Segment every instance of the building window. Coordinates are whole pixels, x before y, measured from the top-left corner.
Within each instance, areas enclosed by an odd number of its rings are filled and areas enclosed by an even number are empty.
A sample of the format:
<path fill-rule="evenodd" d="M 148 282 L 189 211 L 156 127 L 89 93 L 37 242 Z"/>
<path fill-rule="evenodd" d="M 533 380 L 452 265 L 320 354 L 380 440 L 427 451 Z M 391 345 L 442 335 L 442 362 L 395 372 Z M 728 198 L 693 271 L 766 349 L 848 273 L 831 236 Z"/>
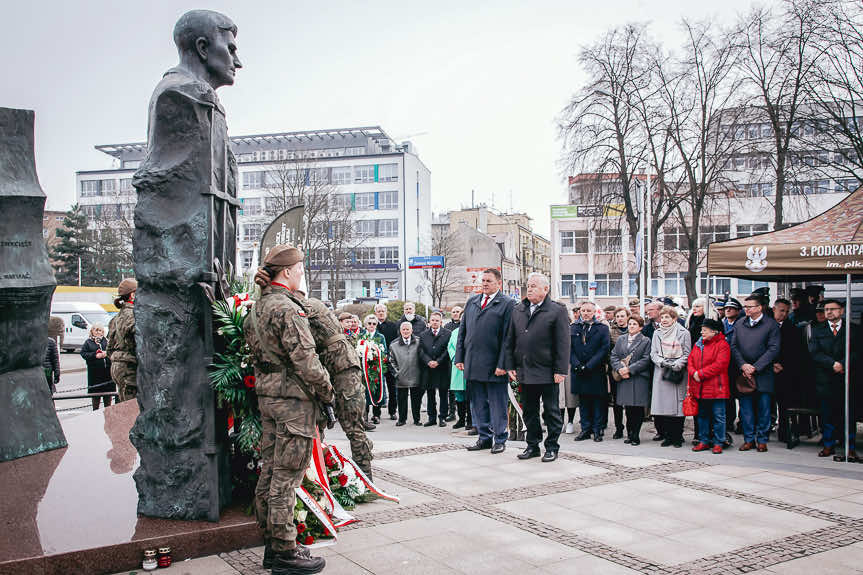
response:
<path fill-rule="evenodd" d="M 242 200 L 243 206 L 242 210 L 242 215 L 247 216 L 260 216 L 262 213 L 262 198 L 246 198 Z"/>
<path fill-rule="evenodd" d="M 621 231 L 618 229 L 606 229 L 604 230 L 597 230 L 595 237 L 596 253 L 619 253 L 621 250 Z"/>
<path fill-rule="evenodd" d="M 399 207 L 398 202 L 398 191 L 388 191 L 386 192 L 380 192 L 378 198 L 378 209 L 383 210 L 392 209 L 396 209 Z"/>
<path fill-rule="evenodd" d="M 322 285 L 322 281 L 312 281 L 309 286 L 310 290 L 310 296 L 318 299 L 322 299 L 322 293 L 321 295 Z"/>
<path fill-rule="evenodd" d="M 369 264 L 374 263 L 375 259 L 375 248 L 362 247 L 358 247 L 353 249 L 353 258 L 356 264 Z"/>
<path fill-rule="evenodd" d="M 596 274 L 595 277 L 596 287 L 597 285 L 596 294 L 598 296 L 622 296 L 622 274 L 617 273 L 615 274 Z"/>
<path fill-rule="evenodd" d="M 684 251 L 687 249 L 686 240 L 686 231 L 682 228 L 666 228 L 662 236 L 666 251 Z"/>
<path fill-rule="evenodd" d="M 380 247 L 379 250 L 379 263 L 386 264 L 398 264 L 399 260 L 399 247 Z"/>
<path fill-rule="evenodd" d="M 107 179 L 105 180 L 101 180 L 101 190 L 103 194 L 108 193 L 112 193 L 116 191 L 116 180 L 112 179 Z"/>
<path fill-rule="evenodd" d="M 730 226 L 726 225 L 718 225 L 714 226 L 702 226 L 699 231 L 699 244 L 700 248 L 706 248 L 707 245 L 715 241 L 723 241 L 730 238 Z"/>
<path fill-rule="evenodd" d="M 345 150 L 345 154 L 349 156 L 361 155 L 365 154 L 365 147 L 361 146 L 357 147 L 347 147 Z"/>
<path fill-rule="evenodd" d="M 101 217 L 102 205 L 84 205 L 86 206 L 81 206 L 82 210 L 89 220 Z"/>
<path fill-rule="evenodd" d="M 132 178 L 120 178 L 120 193 L 126 193 L 133 192 L 134 188 L 132 184 Z"/>
<path fill-rule="evenodd" d="M 754 280 L 738 279 L 738 294 L 743 295 L 747 295 L 753 293 L 756 289 L 769 286 L 768 282 Z"/>
<path fill-rule="evenodd" d="M 249 269 L 252 267 L 253 251 L 251 250 L 242 250 L 240 253 L 241 269 Z"/>
<path fill-rule="evenodd" d="M 81 180 L 81 197 L 89 197 L 98 196 L 100 193 L 100 180 Z"/>
<path fill-rule="evenodd" d="M 262 224 L 258 223 L 249 223 L 244 225 L 243 230 L 243 241 L 256 241 L 260 240 L 262 233 Z"/>
<path fill-rule="evenodd" d="M 736 237 L 741 238 L 746 237 L 750 237 L 756 234 L 768 231 L 768 224 L 739 224 L 736 226 L 737 232 Z"/>
<path fill-rule="evenodd" d="M 587 274 L 561 274 L 561 297 L 588 297 L 588 289 L 589 283 Z"/>
<path fill-rule="evenodd" d="M 355 194 L 354 203 L 355 210 L 360 211 L 375 210 L 375 192 L 369 192 L 367 193 L 359 193 Z"/>
<path fill-rule="evenodd" d="M 681 272 L 666 272 L 664 276 L 664 290 L 667 295 L 683 295 L 686 293 L 685 284 L 685 273 Z"/>
<path fill-rule="evenodd" d="M 265 172 L 261 171 L 251 171 L 247 172 L 244 172 L 242 176 L 243 188 L 247 190 L 254 189 L 259 189 L 263 187 L 264 181 L 264 176 Z"/>
<path fill-rule="evenodd" d="M 375 165 L 364 165 L 362 166 L 354 166 L 354 183 L 371 183 L 375 181 L 374 178 Z"/>
<path fill-rule="evenodd" d="M 341 212 L 350 211 L 351 209 L 351 194 L 333 194 L 330 199 L 330 203 L 333 211 Z"/>
<path fill-rule="evenodd" d="M 340 185 L 350 184 L 352 181 L 352 169 L 349 167 L 333 167 L 331 175 L 332 181 L 333 184 Z"/>
<path fill-rule="evenodd" d="M 398 175 L 398 164 L 383 164 L 378 166 L 378 181 L 383 182 L 397 182 L 399 178 Z"/>
<path fill-rule="evenodd" d="M 355 233 L 357 237 L 374 237 L 376 234 L 376 220 L 356 220 L 355 223 Z"/>
<path fill-rule="evenodd" d="M 383 219 L 378 221 L 378 225 L 377 234 L 380 237 L 394 237 L 398 236 L 398 219 Z"/>
<path fill-rule="evenodd" d="M 699 286 L 700 294 L 722 295 L 731 292 L 731 278 L 710 276 L 710 285 L 708 286 L 707 278 L 704 272 L 699 272 Z"/>
<path fill-rule="evenodd" d="M 320 266 L 325 264 L 327 260 L 327 253 L 325 249 L 313 249 L 310 258 L 310 264 L 313 265 Z"/>
<path fill-rule="evenodd" d="M 584 254 L 588 253 L 589 235 L 589 230 L 573 230 L 569 231 L 561 231 L 561 253 L 568 254 Z"/>

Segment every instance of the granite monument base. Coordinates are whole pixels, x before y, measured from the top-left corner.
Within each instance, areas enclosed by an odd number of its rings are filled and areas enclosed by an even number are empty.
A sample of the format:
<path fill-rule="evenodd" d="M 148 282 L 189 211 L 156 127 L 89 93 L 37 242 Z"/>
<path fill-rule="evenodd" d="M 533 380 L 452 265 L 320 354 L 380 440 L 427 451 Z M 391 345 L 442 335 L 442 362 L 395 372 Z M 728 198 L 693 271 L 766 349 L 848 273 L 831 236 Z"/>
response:
<path fill-rule="evenodd" d="M 0 575 L 46 575 L 78 573 L 105 574 L 140 568 L 144 550 L 170 545 L 175 563 L 183 560 L 262 544 L 261 533 L 240 502 L 224 509 L 218 522 L 156 519 L 137 515 L 138 495 L 132 475 L 139 463 L 137 451 L 129 440 L 129 432 L 138 414 L 138 402 L 128 401 L 104 409 L 64 420 L 62 424 L 69 446 L 0 464 L 0 545 Z"/>

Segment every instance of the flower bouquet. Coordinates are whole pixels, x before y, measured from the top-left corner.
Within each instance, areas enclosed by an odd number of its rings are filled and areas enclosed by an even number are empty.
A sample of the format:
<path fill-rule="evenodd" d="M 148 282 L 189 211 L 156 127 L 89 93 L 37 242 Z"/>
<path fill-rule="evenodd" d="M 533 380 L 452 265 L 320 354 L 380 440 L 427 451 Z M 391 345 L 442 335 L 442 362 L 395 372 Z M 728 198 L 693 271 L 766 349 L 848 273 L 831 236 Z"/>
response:
<path fill-rule="evenodd" d="M 372 340 L 368 339 L 363 336 L 358 342 L 356 348 L 359 355 L 363 370 L 364 381 L 368 397 L 373 405 L 380 405 L 383 400 L 385 387 L 383 383 L 384 363 L 383 355 L 380 346 Z"/>

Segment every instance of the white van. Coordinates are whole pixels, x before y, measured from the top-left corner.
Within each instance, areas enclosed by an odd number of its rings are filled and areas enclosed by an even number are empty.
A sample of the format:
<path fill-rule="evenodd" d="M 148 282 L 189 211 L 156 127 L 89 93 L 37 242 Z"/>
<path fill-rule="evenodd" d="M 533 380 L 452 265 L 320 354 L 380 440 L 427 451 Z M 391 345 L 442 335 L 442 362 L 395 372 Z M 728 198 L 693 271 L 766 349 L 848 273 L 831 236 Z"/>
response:
<path fill-rule="evenodd" d="M 108 325 L 112 316 L 99 304 L 88 302 L 64 302 L 60 301 L 52 303 L 51 316 L 56 316 L 62 318 L 64 322 L 64 333 L 62 350 L 78 351 L 89 336 L 89 327 L 94 324 L 102 324 L 105 328 L 107 337 Z"/>

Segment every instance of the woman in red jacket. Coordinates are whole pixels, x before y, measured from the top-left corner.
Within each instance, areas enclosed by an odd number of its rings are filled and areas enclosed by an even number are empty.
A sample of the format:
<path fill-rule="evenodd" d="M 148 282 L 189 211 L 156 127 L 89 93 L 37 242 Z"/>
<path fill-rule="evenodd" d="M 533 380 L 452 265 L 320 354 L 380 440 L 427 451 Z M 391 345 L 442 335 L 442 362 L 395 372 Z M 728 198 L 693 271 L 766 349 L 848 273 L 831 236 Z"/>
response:
<path fill-rule="evenodd" d="M 728 375 L 728 368 L 731 357 L 730 348 L 724 337 L 722 323 L 713 319 L 705 319 L 701 328 L 701 337 L 693 346 L 688 359 L 688 393 L 699 400 L 697 420 L 698 437 L 699 443 L 691 449 L 697 452 L 711 449 L 716 454 L 721 454 L 725 435 L 725 401 L 730 395 Z"/>

